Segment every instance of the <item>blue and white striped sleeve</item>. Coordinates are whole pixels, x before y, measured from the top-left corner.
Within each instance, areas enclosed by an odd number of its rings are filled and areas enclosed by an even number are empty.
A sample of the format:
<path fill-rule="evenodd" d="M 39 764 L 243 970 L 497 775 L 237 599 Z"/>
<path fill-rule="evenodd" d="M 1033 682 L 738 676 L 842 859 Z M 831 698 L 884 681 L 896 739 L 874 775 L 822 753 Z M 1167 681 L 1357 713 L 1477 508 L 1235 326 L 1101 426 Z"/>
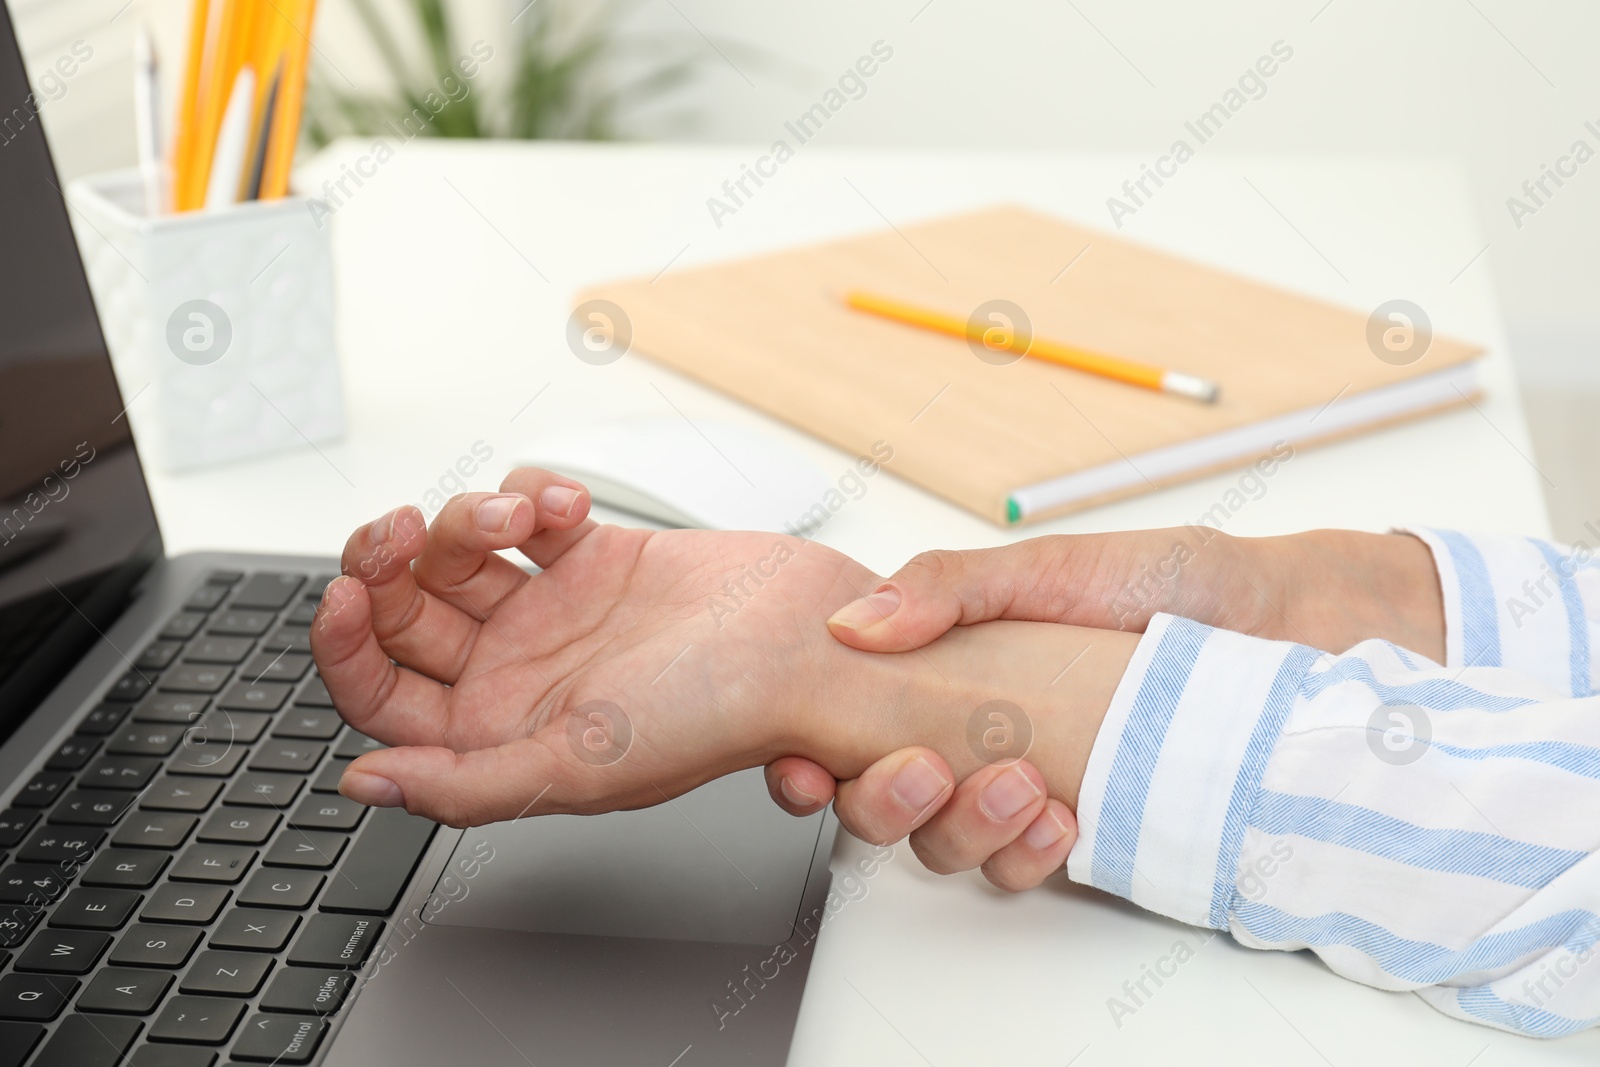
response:
<path fill-rule="evenodd" d="M 1594 648 L 1600 636 L 1600 562 L 1593 547 L 1581 540 L 1570 548 L 1531 538 L 1467 534 L 1445 530 L 1418 528 L 1403 530 L 1424 541 L 1432 552 L 1440 581 L 1446 617 L 1447 666 L 1501 666 L 1545 682 L 1577 697 L 1596 692 Z"/>
<path fill-rule="evenodd" d="M 1340 975 L 1387 990 L 1412 990 L 1449 1015 L 1525 1034 L 1557 1037 L 1600 1022 L 1600 856 L 1600 698 L 1570 692 L 1571 678 L 1503 632 L 1493 641 L 1478 630 L 1499 590 L 1462 592 L 1471 583 L 1457 573 L 1452 655 L 1498 646 L 1502 660 L 1544 667 L 1530 674 L 1506 665 L 1439 665 L 1375 639 L 1336 656 L 1298 645 L 1249 637 L 1161 614 L 1152 621 L 1115 696 L 1090 757 L 1078 810 L 1081 835 L 1068 860 L 1069 876 L 1181 921 L 1230 932 L 1241 944 L 1260 949 L 1313 951 Z M 1568 618 L 1558 591 L 1549 615 Z"/>

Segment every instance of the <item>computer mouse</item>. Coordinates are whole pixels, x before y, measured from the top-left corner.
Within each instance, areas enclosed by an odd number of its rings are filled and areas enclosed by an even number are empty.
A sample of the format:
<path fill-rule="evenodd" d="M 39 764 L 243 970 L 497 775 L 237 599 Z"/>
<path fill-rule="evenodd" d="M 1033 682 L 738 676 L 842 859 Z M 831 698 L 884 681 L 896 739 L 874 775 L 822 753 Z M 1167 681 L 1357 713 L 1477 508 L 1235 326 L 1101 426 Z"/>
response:
<path fill-rule="evenodd" d="M 782 532 L 807 535 L 831 513 L 822 503 L 833 485 L 812 462 L 766 434 L 731 423 L 673 415 L 634 418 L 592 424 L 543 436 L 528 445 L 526 461 L 581 481 L 589 488 L 594 502 L 674 527 Z"/>

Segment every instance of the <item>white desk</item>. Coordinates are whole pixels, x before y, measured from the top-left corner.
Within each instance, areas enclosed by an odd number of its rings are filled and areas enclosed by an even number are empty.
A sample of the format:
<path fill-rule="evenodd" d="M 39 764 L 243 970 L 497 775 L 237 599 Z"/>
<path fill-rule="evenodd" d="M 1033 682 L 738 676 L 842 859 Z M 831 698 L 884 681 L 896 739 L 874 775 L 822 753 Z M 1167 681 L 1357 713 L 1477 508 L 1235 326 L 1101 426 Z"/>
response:
<path fill-rule="evenodd" d="M 535 429 L 618 413 L 672 413 L 657 388 L 688 414 L 757 423 L 840 472 L 851 459 L 635 356 L 601 368 L 574 359 L 562 338 L 572 292 L 584 284 L 861 231 L 941 213 L 1010 199 L 1106 228 L 1105 200 L 1138 165 L 1126 158 L 832 152 L 807 146 L 719 229 L 704 204 L 758 149 L 411 143 L 351 193 L 333 220 L 350 433 L 343 442 L 213 471 L 151 478 L 168 546 L 335 553 L 351 529 L 399 502 L 416 502 L 480 439 L 495 451 L 472 488 L 493 488 Z M 1165 1062 L 1440 1065 L 1593 1062 L 1595 1035 L 1543 1045 L 1445 1019 L 1411 996 L 1379 993 L 1333 977 L 1311 957 L 1248 952 L 1222 936 L 1205 945 L 1134 1015 L 1115 1025 L 1106 1001 L 1192 931 L 1065 882 L 1009 898 L 974 877 L 940 878 L 924 873 L 903 845 L 859 900 L 843 908 L 819 946 L 794 1046 L 794 1065 L 1061 1064 L 1097 1065 Z M 1411 522 L 1543 535 L 1547 520 L 1487 270 L 1466 194 L 1451 168 L 1420 162 L 1211 158 L 1196 159 L 1124 228 L 1125 235 L 1365 310 L 1397 296 L 1424 306 L 1438 330 L 1487 344 L 1486 402 L 1470 409 L 1298 455 L 1226 527 L 1246 535 L 1331 525 L 1376 529 Z M 1035 534 L 1177 524 L 1201 516 L 1234 481 L 1227 475 L 1009 534 L 885 475 L 831 520 L 819 538 L 886 572 L 921 548 L 977 546 Z M 304 176 L 312 189 L 370 148 L 346 142 L 313 162 Z M 839 872 L 867 851 L 846 837 L 834 854 Z"/>

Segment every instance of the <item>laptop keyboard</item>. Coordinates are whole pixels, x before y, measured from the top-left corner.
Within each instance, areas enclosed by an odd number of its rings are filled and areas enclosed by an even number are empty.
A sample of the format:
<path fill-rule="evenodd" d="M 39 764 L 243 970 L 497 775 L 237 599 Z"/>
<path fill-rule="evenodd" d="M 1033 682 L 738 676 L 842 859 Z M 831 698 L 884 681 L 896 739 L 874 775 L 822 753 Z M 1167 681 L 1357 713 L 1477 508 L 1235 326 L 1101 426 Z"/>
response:
<path fill-rule="evenodd" d="M 380 745 L 342 725 L 310 656 L 309 629 L 327 578 L 290 573 L 214 571 L 165 626 L 0 815 L 0 1067 L 207 1067 L 222 1060 L 300 1065 L 314 1058 L 331 1019 L 341 1008 L 437 827 L 398 809 L 370 810 L 337 794 L 338 781 L 349 760 Z"/>

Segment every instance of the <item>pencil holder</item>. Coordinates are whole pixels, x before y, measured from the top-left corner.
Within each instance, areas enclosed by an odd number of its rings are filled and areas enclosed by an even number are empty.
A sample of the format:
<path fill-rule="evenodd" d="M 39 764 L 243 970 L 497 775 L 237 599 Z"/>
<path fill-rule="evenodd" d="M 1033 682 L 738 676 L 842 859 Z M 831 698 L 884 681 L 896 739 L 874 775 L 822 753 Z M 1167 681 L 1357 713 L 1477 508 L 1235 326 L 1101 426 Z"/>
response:
<path fill-rule="evenodd" d="M 145 213 L 143 187 L 136 169 L 77 180 L 67 189 L 78 239 L 132 425 L 142 450 L 163 469 L 178 471 L 333 439 L 343 433 L 342 395 L 336 353 L 329 230 L 318 225 L 306 197 L 241 203 L 218 211 L 151 217 Z"/>

